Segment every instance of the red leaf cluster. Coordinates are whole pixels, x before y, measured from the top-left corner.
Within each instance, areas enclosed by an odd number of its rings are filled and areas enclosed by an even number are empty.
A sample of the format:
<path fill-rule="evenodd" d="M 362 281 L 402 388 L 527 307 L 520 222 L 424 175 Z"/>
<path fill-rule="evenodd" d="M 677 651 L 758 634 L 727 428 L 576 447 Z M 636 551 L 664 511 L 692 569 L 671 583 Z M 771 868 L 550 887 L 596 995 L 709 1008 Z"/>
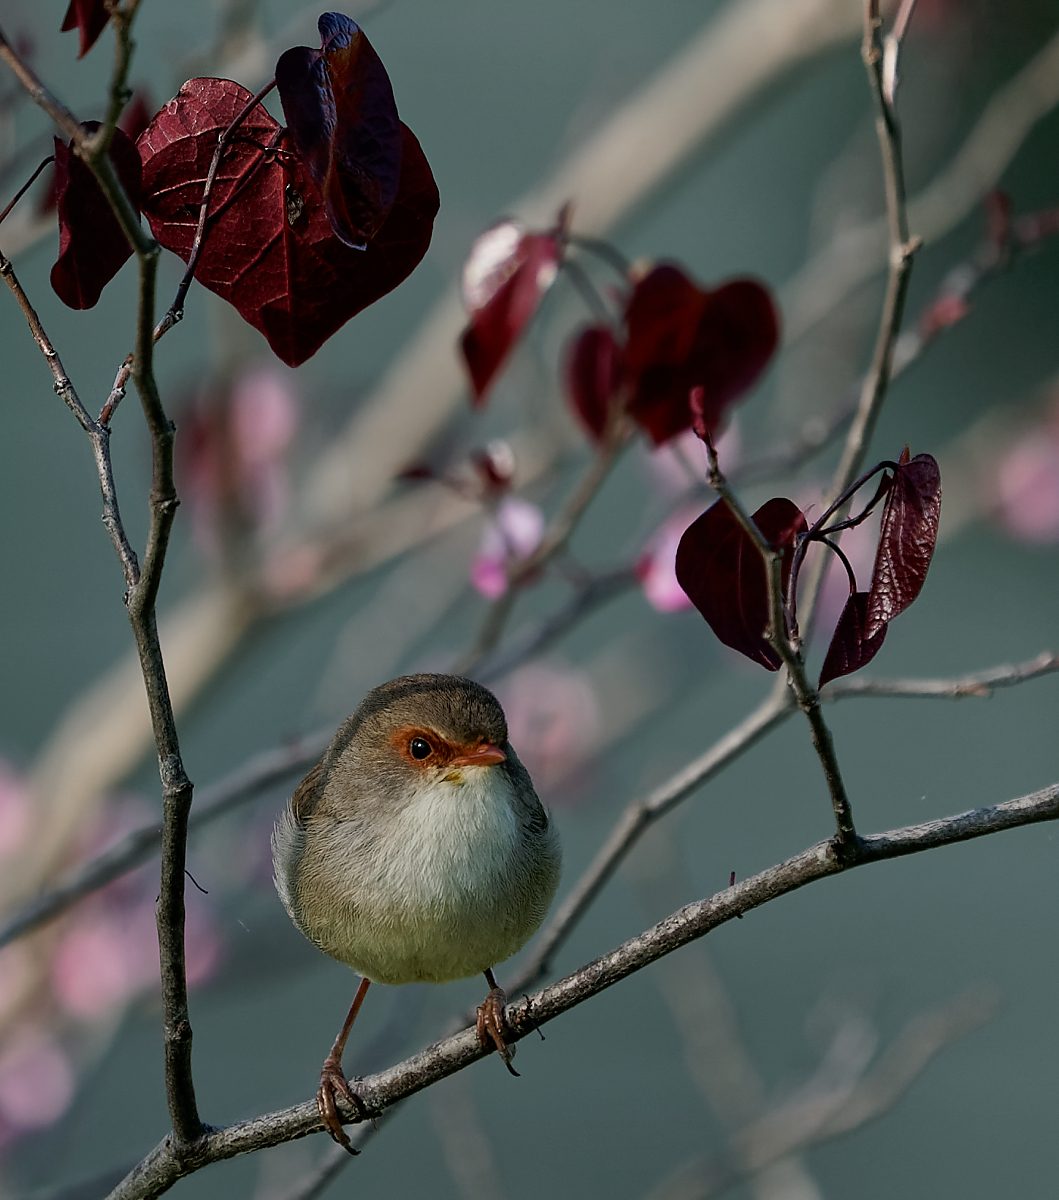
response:
<path fill-rule="evenodd" d="M 326 13 L 319 19 L 322 47 L 289 49 L 277 63 L 277 83 L 289 128 L 281 127 L 243 86 L 221 79 L 192 79 L 143 127 L 135 145 L 119 130 L 110 151 L 128 195 L 145 214 L 159 243 L 189 261 L 193 254 L 212 161 L 222 141 L 224 146 L 208 199 L 205 229 L 198 248 L 194 275 L 263 333 L 276 355 L 292 367 L 308 359 L 343 323 L 401 283 L 420 261 L 429 246 L 440 197 L 419 141 L 398 117 L 386 70 L 357 23 L 340 14 Z M 52 285 L 68 304 L 87 308 L 131 251 L 87 168 L 61 145 L 55 153 L 61 242 Z M 86 33 L 108 15 L 102 4 L 74 3 L 66 17 Z"/>
<path fill-rule="evenodd" d="M 475 406 L 481 405 L 502 366 L 556 277 L 563 252 L 569 211 L 564 208 L 552 230 L 542 233 L 527 232 L 521 224 L 512 220 L 499 221 L 478 237 L 464 266 L 463 295 L 470 320 L 460 339 L 460 347 L 469 371 Z"/>
<path fill-rule="evenodd" d="M 245 320 L 263 333 L 276 355 L 292 367 L 306 360 L 346 321 L 398 285 L 416 266 L 427 249 L 439 200 L 432 174 L 415 136 L 402 124 L 401 171 L 397 198 L 376 236 L 363 251 L 353 249 L 335 234 L 309 171 L 299 156 L 288 151 L 286 132 L 258 105 L 244 122 L 221 162 L 210 201 L 211 217 L 196 270 L 199 281 L 233 305 Z M 246 89 L 226 79 L 192 79 L 159 113 L 138 140 L 144 164 L 144 212 L 158 241 L 187 261 L 192 249 L 207 173 L 219 136 L 253 99 Z"/>
<path fill-rule="evenodd" d="M 653 268 L 634 285 L 624 303 L 622 343 L 606 326 L 589 326 L 576 335 L 566 361 L 566 388 L 571 404 L 590 435 L 599 440 L 612 410 L 621 405 L 656 446 L 666 442 L 692 426 L 690 396 L 697 392 L 704 429 L 712 435 L 720 428 L 731 406 L 753 385 L 769 362 L 778 344 L 779 320 L 769 291 L 751 279 L 733 279 L 712 290 L 701 288 L 675 264 L 665 262 Z"/>
<path fill-rule="evenodd" d="M 72 151 L 71 146 L 55 138 L 55 198 L 60 235 L 58 256 L 50 275 L 51 286 L 61 300 L 71 308 L 86 309 L 96 304 L 103 288 L 132 254 L 132 249 L 108 201 L 87 164 Z M 135 146 L 122 129 L 115 129 L 109 149 L 109 157 L 130 200 L 139 213 L 141 203 L 141 162 Z M 93 122 L 82 126 L 89 136 L 100 126 Z"/>
<path fill-rule="evenodd" d="M 810 528 L 799 508 L 786 498 L 771 499 L 752 516 L 765 540 L 781 554 L 781 584 L 784 613 L 796 617 L 797 567 L 804 554 L 804 541 L 820 541 L 835 549 L 828 539 L 833 532 L 862 522 L 880 500 L 886 497 L 869 591 L 858 591 L 852 567 L 842 555 L 850 580 L 850 594 L 835 629 L 822 666 L 819 685 L 864 667 L 881 649 L 890 622 L 914 601 L 922 590 L 936 543 L 940 518 L 941 484 L 937 462 L 927 453 L 909 459 L 907 449 L 897 463 L 882 463 L 862 479 Z M 780 657 L 765 635 L 770 622 L 767 573 L 759 549 L 722 498 L 685 529 L 676 554 L 677 581 L 721 641 L 772 671 L 781 665 Z M 843 503 L 882 470 L 889 472 L 860 516 L 828 524 Z"/>
<path fill-rule="evenodd" d="M 689 400 L 692 389 L 701 388 L 707 429 L 712 435 L 720 426 L 730 406 L 745 393 L 765 369 L 777 346 L 779 333 L 778 318 L 770 294 L 760 283 L 749 279 L 734 279 L 713 290 L 701 289 L 674 264 L 660 264 L 638 281 L 625 309 L 626 342 L 625 361 L 629 389 L 628 412 L 657 446 L 691 427 Z"/>

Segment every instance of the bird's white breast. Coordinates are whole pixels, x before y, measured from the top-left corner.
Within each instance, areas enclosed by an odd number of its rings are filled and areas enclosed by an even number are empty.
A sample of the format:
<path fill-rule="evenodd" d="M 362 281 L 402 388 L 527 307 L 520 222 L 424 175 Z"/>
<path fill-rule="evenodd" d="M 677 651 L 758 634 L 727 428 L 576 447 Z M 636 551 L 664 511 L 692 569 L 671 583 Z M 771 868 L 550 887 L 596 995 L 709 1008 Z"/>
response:
<path fill-rule="evenodd" d="M 425 777 L 400 808 L 386 813 L 383 824 L 361 820 L 312 822 L 303 837 L 315 841 L 310 855 L 281 821 L 276 836 L 299 857 L 284 874 L 277 856 L 277 882 L 293 919 L 316 944 L 367 977 L 383 982 L 440 981 L 472 975 L 511 956 L 537 927 L 554 890 L 559 865 L 553 839 L 528 841 L 512 798 L 512 783 L 506 772 L 490 767 L 464 767 L 442 776 Z M 538 858 L 538 850 L 555 857 Z M 311 891 L 312 905 L 303 902 Z"/>

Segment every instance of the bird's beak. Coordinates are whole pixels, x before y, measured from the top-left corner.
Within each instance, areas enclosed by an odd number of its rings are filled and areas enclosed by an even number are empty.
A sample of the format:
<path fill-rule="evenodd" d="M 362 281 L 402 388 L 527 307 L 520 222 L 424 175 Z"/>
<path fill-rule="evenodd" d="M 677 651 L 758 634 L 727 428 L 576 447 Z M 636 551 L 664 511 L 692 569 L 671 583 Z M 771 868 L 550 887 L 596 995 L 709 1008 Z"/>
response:
<path fill-rule="evenodd" d="M 492 766 L 506 761 L 506 754 L 497 746 L 490 743 L 483 743 L 472 750 L 451 760 L 448 766 L 455 767 L 467 767 Z"/>

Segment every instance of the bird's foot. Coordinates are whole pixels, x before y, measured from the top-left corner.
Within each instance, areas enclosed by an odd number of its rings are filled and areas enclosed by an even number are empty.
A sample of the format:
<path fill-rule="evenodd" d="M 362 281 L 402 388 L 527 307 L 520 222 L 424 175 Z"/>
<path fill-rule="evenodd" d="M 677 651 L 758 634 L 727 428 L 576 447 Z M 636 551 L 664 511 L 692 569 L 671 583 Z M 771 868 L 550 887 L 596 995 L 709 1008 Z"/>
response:
<path fill-rule="evenodd" d="M 482 1004 L 477 1007 L 476 1018 L 476 1030 L 479 1043 L 485 1050 L 495 1049 L 512 1075 L 518 1076 L 519 1072 L 514 1069 L 512 1063 L 515 1047 L 508 1045 L 505 1035 L 510 1032 L 505 1015 L 506 996 L 503 990 L 498 987 L 492 987 Z"/>
<path fill-rule="evenodd" d="M 361 1099 L 352 1089 L 343 1072 L 341 1062 L 330 1055 L 324 1062 L 321 1070 L 320 1083 L 316 1096 L 318 1111 L 325 1127 L 332 1139 L 354 1156 L 360 1153 L 352 1144 L 344 1129 L 336 1097 L 340 1095 L 355 1109 L 361 1118 L 367 1118 L 367 1111 Z"/>

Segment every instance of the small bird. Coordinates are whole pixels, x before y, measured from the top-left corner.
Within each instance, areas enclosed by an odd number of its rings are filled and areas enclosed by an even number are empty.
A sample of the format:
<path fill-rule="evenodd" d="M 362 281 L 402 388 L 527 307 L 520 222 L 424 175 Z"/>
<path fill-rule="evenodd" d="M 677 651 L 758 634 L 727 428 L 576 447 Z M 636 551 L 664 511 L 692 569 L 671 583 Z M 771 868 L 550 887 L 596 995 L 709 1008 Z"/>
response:
<path fill-rule="evenodd" d="M 560 872 L 559 840 L 527 772 L 508 741 L 504 711 L 490 691 L 468 679 L 438 673 L 399 677 L 374 689 L 340 727 L 321 760 L 308 772 L 279 816 L 272 837 L 275 885 L 291 920 L 316 947 L 352 968 L 362 977 L 344 1024 L 322 1066 L 316 1101 L 325 1127 L 336 1142 L 355 1153 L 343 1128 L 336 1095 L 362 1108 L 341 1068 L 345 1044 L 370 983 L 444 982 L 483 973 L 490 991 L 477 1013 L 477 1035 L 484 1048 L 495 1047 L 512 1074 L 511 1051 L 505 1040 L 504 997 L 491 968 L 516 952 L 539 926 L 555 892 Z"/>

